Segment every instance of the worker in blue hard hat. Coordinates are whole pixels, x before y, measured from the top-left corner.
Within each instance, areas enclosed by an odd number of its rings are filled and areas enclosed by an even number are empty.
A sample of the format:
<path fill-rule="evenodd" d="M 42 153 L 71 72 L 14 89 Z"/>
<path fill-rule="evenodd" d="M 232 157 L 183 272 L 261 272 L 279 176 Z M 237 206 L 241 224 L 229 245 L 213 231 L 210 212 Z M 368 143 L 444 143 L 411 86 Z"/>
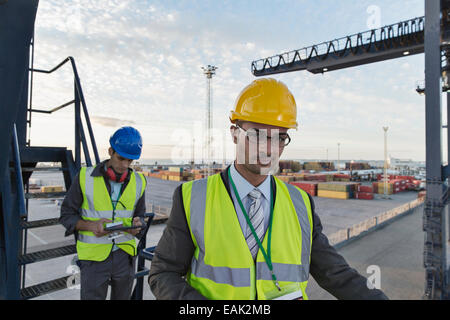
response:
<path fill-rule="evenodd" d="M 85 300 L 98 299 L 102 300 L 106 299 L 109 285 L 111 286 L 111 299 L 130 299 L 135 271 L 136 242 L 135 237 L 140 237 L 140 227 L 144 225 L 146 179 L 142 174 L 134 171 L 130 166 L 133 161 L 139 159 L 142 151 L 142 139 L 139 131 L 132 127 L 121 127 L 109 138 L 110 146 L 108 150 L 110 158 L 93 167 L 83 167 L 74 180 L 62 204 L 60 222 L 66 229 L 66 236 L 70 235 L 75 233 L 78 261 L 81 273 L 81 286 L 80 299 Z M 120 226 L 122 230 L 112 232 L 104 229 L 113 226 Z"/>

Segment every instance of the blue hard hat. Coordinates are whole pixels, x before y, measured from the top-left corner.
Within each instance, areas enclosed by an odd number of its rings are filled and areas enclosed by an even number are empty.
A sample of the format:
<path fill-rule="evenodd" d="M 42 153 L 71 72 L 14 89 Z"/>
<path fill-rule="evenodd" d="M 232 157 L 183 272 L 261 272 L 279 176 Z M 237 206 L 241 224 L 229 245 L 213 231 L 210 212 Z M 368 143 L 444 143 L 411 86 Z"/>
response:
<path fill-rule="evenodd" d="M 139 131 L 132 127 L 126 126 L 119 129 L 111 136 L 109 141 L 112 148 L 121 156 L 125 158 L 135 160 L 140 158 L 143 143 Z"/>

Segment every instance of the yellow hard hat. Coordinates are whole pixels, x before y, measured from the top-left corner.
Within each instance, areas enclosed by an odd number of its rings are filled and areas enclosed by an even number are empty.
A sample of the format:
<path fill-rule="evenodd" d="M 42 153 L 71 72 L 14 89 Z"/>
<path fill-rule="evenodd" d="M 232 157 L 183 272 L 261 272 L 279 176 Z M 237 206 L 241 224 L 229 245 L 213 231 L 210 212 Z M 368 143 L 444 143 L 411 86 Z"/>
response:
<path fill-rule="evenodd" d="M 233 124 L 238 120 L 248 121 L 287 128 L 297 129 L 298 125 L 297 120 L 297 109 L 295 99 L 285 84 L 272 78 L 265 78 L 255 80 L 249 85 L 243 89 L 236 100 L 234 109 L 230 113 L 230 120 Z"/>

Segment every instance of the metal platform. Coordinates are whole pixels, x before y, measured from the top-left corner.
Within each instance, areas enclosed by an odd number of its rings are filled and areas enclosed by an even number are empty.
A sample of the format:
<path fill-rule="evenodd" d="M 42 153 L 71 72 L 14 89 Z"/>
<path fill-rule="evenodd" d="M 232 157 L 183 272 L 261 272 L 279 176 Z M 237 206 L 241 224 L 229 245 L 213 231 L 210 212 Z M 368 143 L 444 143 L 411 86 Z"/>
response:
<path fill-rule="evenodd" d="M 68 255 L 75 254 L 76 252 L 76 248 L 75 244 L 73 245 L 69 245 L 51 249 L 40 251 L 35 252 L 26 254 L 19 257 L 19 264 L 23 265 L 42 261 L 60 257 Z"/>
<path fill-rule="evenodd" d="M 21 226 L 24 228 L 28 229 L 44 227 L 49 226 L 59 225 L 59 218 L 51 218 L 49 219 L 45 219 L 30 221 L 25 221 L 21 222 Z"/>
<path fill-rule="evenodd" d="M 25 288 L 21 290 L 21 295 L 22 299 L 30 299 L 35 298 L 39 296 L 57 291 L 67 288 L 67 281 L 70 276 L 66 276 L 53 280 L 52 280 Z"/>

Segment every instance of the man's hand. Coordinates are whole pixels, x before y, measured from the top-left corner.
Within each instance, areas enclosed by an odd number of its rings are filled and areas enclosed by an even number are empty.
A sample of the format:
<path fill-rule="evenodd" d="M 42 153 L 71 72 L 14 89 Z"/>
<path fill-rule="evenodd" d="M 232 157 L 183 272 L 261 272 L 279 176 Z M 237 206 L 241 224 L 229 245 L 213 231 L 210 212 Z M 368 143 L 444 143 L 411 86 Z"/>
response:
<path fill-rule="evenodd" d="M 104 230 L 104 229 L 103 225 L 106 223 L 111 223 L 112 221 L 112 220 L 101 218 L 100 220 L 96 221 L 90 221 L 90 229 L 89 231 L 93 232 L 96 237 L 101 237 L 106 235 L 110 232 Z"/>
<path fill-rule="evenodd" d="M 135 229 L 128 229 L 125 231 L 135 236 L 143 229 L 137 228 L 133 228 Z M 142 225 L 141 221 L 139 217 L 134 217 L 133 220 L 133 226 L 142 226 Z"/>

